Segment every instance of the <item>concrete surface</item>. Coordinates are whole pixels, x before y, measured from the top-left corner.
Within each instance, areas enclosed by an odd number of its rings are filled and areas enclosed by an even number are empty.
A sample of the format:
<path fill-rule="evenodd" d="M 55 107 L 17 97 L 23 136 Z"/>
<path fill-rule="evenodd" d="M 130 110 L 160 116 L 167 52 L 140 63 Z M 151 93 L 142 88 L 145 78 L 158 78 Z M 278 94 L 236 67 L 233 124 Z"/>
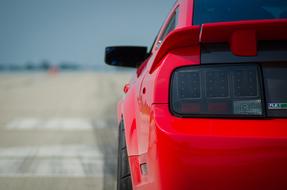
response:
<path fill-rule="evenodd" d="M 23 74 L 0 74 L 0 190 L 73 190 L 106 190 L 115 189 L 117 133 L 116 118 L 116 102 L 122 95 L 122 86 L 131 78 L 129 73 L 101 73 L 84 72 L 80 73 L 64 73 L 49 75 L 45 73 Z"/>

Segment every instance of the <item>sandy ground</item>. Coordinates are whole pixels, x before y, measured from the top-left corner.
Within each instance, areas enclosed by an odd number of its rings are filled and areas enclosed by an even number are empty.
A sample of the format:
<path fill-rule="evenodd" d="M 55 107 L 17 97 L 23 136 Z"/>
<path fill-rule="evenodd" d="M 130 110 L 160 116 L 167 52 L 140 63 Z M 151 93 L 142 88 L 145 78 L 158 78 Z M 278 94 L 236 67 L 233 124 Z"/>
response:
<path fill-rule="evenodd" d="M 122 86 L 130 79 L 131 73 L 100 73 L 85 72 L 81 73 L 67 73 L 55 75 L 49 75 L 45 73 L 23 74 L 0 74 L 0 190 L 51 190 L 106 190 L 115 189 L 117 133 L 116 118 L 116 102 L 123 95 Z"/>

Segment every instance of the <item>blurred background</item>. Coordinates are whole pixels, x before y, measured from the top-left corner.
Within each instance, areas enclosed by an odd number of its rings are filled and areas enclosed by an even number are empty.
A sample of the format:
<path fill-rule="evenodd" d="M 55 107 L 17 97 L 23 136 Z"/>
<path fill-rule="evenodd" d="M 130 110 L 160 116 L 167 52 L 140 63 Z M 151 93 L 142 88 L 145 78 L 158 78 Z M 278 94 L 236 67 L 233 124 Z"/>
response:
<path fill-rule="evenodd" d="M 57 190 L 106 190 L 115 189 L 116 181 L 117 126 L 116 121 L 116 104 L 123 94 L 122 87 L 135 71 L 109 67 L 104 64 L 104 47 L 114 45 L 142 45 L 150 47 L 175 0 L 28 0 L 0 0 L 0 189 L 7 190 L 13 189 L 18 190 L 50 189 Z"/>

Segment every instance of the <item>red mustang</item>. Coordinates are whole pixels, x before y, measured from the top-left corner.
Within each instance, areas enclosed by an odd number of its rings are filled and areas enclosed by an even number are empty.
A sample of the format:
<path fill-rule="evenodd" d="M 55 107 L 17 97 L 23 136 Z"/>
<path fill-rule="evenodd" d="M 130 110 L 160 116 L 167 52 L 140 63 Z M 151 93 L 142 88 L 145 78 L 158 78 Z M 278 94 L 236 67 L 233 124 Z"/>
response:
<path fill-rule="evenodd" d="M 174 6 L 159 33 L 149 53 L 145 47 L 119 46 L 106 48 L 106 63 L 110 65 L 136 67 L 137 71 L 135 77 L 123 88 L 126 95 L 118 104 L 119 131 L 118 190 L 130 189 L 139 190 L 264 190 L 287 190 L 287 0 L 282 0 L 179 0 Z"/>

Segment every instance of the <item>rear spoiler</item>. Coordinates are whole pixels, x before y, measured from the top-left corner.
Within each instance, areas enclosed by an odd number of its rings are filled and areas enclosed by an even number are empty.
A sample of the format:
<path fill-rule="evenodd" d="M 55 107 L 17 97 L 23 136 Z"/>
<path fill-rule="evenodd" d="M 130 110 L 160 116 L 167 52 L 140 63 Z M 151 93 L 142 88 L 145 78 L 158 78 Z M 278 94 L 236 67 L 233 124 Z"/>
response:
<path fill-rule="evenodd" d="M 151 68 L 150 73 L 152 73 L 159 65 L 161 61 L 165 56 L 169 52 L 175 49 L 194 46 L 197 46 L 201 43 L 229 43 L 230 48 L 232 53 L 237 56 L 257 56 L 257 41 L 270 41 L 287 40 L 287 19 L 274 19 L 272 20 L 248 21 L 228 22 L 205 24 L 201 26 L 192 26 L 180 29 L 177 29 L 170 33 L 163 42 L 160 48 L 155 57 L 154 63 Z"/>

